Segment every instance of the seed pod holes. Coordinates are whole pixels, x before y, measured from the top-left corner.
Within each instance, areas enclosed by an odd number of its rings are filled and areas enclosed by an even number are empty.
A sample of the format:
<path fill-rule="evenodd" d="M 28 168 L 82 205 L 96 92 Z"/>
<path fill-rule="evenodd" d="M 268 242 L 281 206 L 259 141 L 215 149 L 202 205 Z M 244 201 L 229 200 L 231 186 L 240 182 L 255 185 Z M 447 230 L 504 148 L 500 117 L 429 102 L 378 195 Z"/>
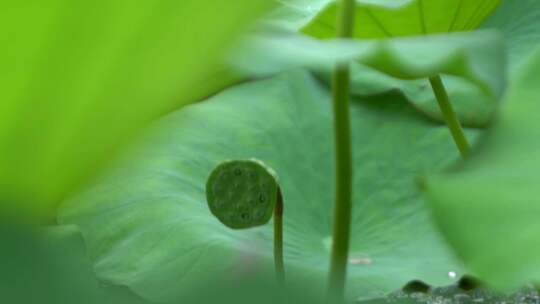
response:
<path fill-rule="evenodd" d="M 249 228 L 266 224 L 271 218 L 276 203 L 278 188 L 277 182 L 272 170 L 266 167 L 262 162 L 255 160 L 237 160 L 233 161 L 227 161 L 220 164 L 211 172 L 206 185 L 206 192 L 207 200 L 211 213 L 226 226 L 235 229 Z M 264 181 L 261 185 L 258 181 Z"/>

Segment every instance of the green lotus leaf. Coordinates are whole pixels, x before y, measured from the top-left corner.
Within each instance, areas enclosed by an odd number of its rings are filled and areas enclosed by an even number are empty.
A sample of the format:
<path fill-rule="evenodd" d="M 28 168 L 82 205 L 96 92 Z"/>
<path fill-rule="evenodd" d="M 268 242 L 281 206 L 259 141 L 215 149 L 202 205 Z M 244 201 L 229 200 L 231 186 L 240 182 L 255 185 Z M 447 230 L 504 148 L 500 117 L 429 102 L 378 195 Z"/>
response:
<path fill-rule="evenodd" d="M 476 29 L 500 4 L 501 0 L 365 0 L 357 0 L 355 16 L 354 38 L 361 39 L 369 39 L 386 38 L 467 31 Z M 324 39 L 336 37 L 336 26 L 338 1 L 329 1 L 327 5 L 307 24 L 302 28 L 303 32 L 314 37 Z"/>
<path fill-rule="evenodd" d="M 498 288 L 518 288 L 529 282 L 540 283 L 540 245 L 537 240 L 540 229 L 538 218 L 540 211 L 540 192 L 538 185 L 540 178 L 540 89 L 540 55 L 538 51 L 523 67 L 512 82 L 509 94 L 495 126 L 483 139 L 478 147 L 467 161 L 454 166 L 445 173 L 429 176 L 426 181 L 425 190 L 437 222 L 446 237 L 469 268 L 483 280 Z"/>
<path fill-rule="evenodd" d="M 533 0 L 516 1 L 510 0 L 503 0 L 498 8 L 478 29 L 482 30 L 489 29 L 498 31 L 503 34 L 507 56 L 508 73 L 512 76 L 526 60 L 530 54 L 540 47 L 540 2 Z M 416 107 L 430 117 L 443 121 L 442 117 L 427 80 L 410 81 L 404 82 L 403 81 L 358 65 L 353 67 L 351 88 L 354 94 L 362 95 L 375 93 L 378 91 L 383 92 L 389 89 L 399 88 Z M 454 106 L 459 115 L 462 122 L 466 125 L 478 127 L 484 126 L 488 123 L 497 104 L 469 84 L 458 78 L 445 76 L 444 80 Z M 504 90 L 506 86 L 499 89 Z M 372 88 L 376 89 L 374 93 Z"/>
<path fill-rule="evenodd" d="M 312 20 L 323 8 L 329 4 L 330 0 L 275 0 L 279 4 L 262 20 L 265 25 L 291 31 L 298 31 Z"/>
<path fill-rule="evenodd" d="M 490 10 L 491 16 L 478 28 L 485 29 L 494 29 L 501 32 L 504 36 L 509 59 L 508 63 L 511 74 L 526 55 L 537 47 L 540 41 L 540 26 L 537 26 L 540 19 L 540 12 L 538 1 L 530 0 L 519 1 L 503 0 L 496 11 Z M 398 89 L 421 111 L 431 118 L 443 121 L 432 91 L 427 80 L 403 80 L 362 65 L 353 64 L 352 69 L 352 79 L 351 89 L 353 94 L 360 95 L 372 95 Z M 461 77 L 444 76 L 444 81 L 455 109 L 464 125 L 479 127 L 485 126 L 489 121 L 500 97 L 498 94 L 495 98 L 486 95 Z M 269 17 L 271 23 L 280 25 L 288 31 L 288 38 L 283 38 L 283 42 L 289 42 L 294 39 L 289 37 L 316 16 L 331 1 L 325 0 L 316 1 L 300 0 L 279 1 L 281 5 Z M 447 1 L 423 1 L 423 5 L 462 5 L 461 12 L 471 11 L 480 2 L 476 1 Z M 381 1 L 375 4 L 387 8 L 392 4 L 400 9 L 387 11 L 399 15 L 407 11 L 398 6 L 412 7 L 421 1 Z M 319 63 L 319 75 L 329 82 L 330 66 L 320 67 Z M 452 15 L 444 11 L 448 17 L 435 19 L 443 23 Z M 481 8 L 488 9 L 491 5 L 488 0 Z M 297 62 L 289 55 L 286 59 L 289 63 Z M 474 29 L 479 25 L 475 22 L 467 29 Z M 306 52 L 294 50 L 298 55 L 305 55 Z M 324 47 L 316 46 L 312 42 L 310 47 L 326 49 Z M 262 61 L 255 61 L 251 70 Z M 504 92 L 505 86 L 496 89 Z M 303 62 L 306 58 L 299 58 L 298 62 Z M 274 56 L 269 51 L 269 57 Z M 359 10 L 366 10 L 360 6 Z M 465 13 L 462 20 L 466 20 Z M 291 49 L 285 45 L 284 49 Z M 274 40 L 274 35 L 269 37 Z M 366 2 L 364 6 L 370 3 Z"/>
<path fill-rule="evenodd" d="M 354 41 L 321 41 L 295 34 L 265 34 L 249 38 L 230 56 L 234 66 L 244 74 L 260 76 L 269 75 L 297 67 L 308 67 L 315 70 L 325 79 L 329 79 L 330 71 L 336 61 L 351 61 L 361 64 L 352 66 L 352 93 L 356 95 L 375 95 L 398 89 L 419 109 L 433 118 L 441 120 L 432 90 L 426 79 L 432 75 L 445 74 L 444 80 L 462 122 L 470 126 L 482 126 L 489 120 L 505 88 L 506 80 L 506 63 L 503 42 L 499 34 L 493 31 L 480 31 L 476 32 L 423 37 L 399 38 L 388 40 Z"/>
<path fill-rule="evenodd" d="M 540 46 L 540 2 L 533 0 L 524 0 L 520 1 L 508 0 L 503 0 L 501 5 L 491 17 L 487 19 L 481 28 L 486 29 L 494 29 L 498 30 L 503 34 L 508 52 L 509 60 L 509 70 L 512 76 L 517 72 L 523 63 L 526 63 L 531 54 L 535 52 Z"/>
<path fill-rule="evenodd" d="M 308 282 L 323 293 L 326 285 L 331 243 L 331 212 L 333 197 L 333 149 L 330 91 L 309 73 L 298 71 L 271 78 L 247 83 L 228 89 L 201 103 L 186 107 L 161 119 L 146 132 L 136 147 L 116 162 L 114 166 L 80 192 L 65 201 L 59 211 L 59 223 L 78 225 L 83 233 L 99 278 L 109 283 L 126 285 L 147 299 L 162 301 L 176 299 L 210 278 L 223 277 L 228 281 L 251 272 L 273 274 L 272 242 L 273 238 L 272 224 L 240 231 L 226 228 L 212 215 L 206 202 L 205 185 L 210 172 L 224 160 L 256 158 L 263 161 L 278 172 L 284 200 L 284 252 L 287 283 Z M 351 109 L 355 164 L 353 225 L 348 275 L 348 295 L 349 299 L 377 297 L 397 289 L 410 280 L 418 278 L 435 285 L 444 285 L 452 282 L 449 271 L 462 272 L 462 268 L 448 252 L 445 244 L 435 232 L 415 184 L 416 176 L 437 170 L 459 157 L 446 127 L 428 120 L 414 109 L 400 95 L 390 94 L 375 99 L 355 98 Z M 476 132 L 469 131 L 468 135 L 473 141 Z"/>
<path fill-rule="evenodd" d="M 266 0 L 241 0 L 208 2 L 195 0 L 145 2 L 120 0 L 77 1 L 51 0 L 47 1 L 3 1 L 0 5 L 1 48 L 0 55 L 2 100 L 0 104 L 0 185 L 1 208 L 28 209 L 39 216 L 51 211 L 51 207 L 110 158 L 111 154 L 139 128 L 150 120 L 189 101 L 194 97 L 207 95 L 210 89 L 224 85 L 221 78 L 206 79 L 216 74 L 217 63 L 231 38 L 269 6 Z M 204 32 L 204 40 L 199 38 Z"/>

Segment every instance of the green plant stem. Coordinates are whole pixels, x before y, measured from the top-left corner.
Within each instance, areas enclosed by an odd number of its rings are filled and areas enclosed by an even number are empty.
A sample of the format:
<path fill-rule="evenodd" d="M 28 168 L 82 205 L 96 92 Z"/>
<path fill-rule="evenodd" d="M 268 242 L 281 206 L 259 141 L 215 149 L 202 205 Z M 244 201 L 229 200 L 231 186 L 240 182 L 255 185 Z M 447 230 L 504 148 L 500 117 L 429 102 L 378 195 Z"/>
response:
<path fill-rule="evenodd" d="M 333 102 L 336 169 L 336 188 L 334 208 L 332 247 L 327 299 L 329 303 L 340 303 L 344 301 L 344 296 L 349 245 L 351 220 L 352 200 L 352 155 L 349 104 L 350 86 L 349 65 L 345 63 L 338 63 L 333 74 Z M 352 38 L 354 23 L 354 0 L 341 0 L 338 18 L 338 37 L 343 38 Z"/>
<path fill-rule="evenodd" d="M 276 277 L 278 282 L 283 285 L 285 281 L 284 259 L 283 256 L 283 216 L 284 210 L 282 193 L 278 187 L 278 192 L 276 205 L 274 211 L 274 260 Z"/>
<path fill-rule="evenodd" d="M 469 151 L 470 147 L 459 120 L 450 102 L 448 95 L 441 78 L 439 75 L 428 78 L 429 80 L 447 125 L 450 131 L 456 145 L 462 156 L 462 157 L 466 156 Z"/>

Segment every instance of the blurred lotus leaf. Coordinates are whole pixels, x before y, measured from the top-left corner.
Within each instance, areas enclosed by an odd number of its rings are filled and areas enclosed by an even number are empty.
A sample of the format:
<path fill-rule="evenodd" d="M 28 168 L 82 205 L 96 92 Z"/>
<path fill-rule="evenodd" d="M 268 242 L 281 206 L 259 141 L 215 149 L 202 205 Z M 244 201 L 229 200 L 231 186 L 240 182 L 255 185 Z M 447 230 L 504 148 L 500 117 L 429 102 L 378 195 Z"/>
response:
<path fill-rule="evenodd" d="M 273 235 L 272 225 L 237 231 L 223 226 L 211 213 L 206 202 L 205 183 L 212 169 L 224 160 L 255 158 L 262 160 L 278 172 L 285 203 L 284 228 L 284 248 L 287 285 L 300 281 L 315 287 L 321 297 L 326 284 L 331 242 L 331 214 L 333 190 L 333 143 L 331 126 L 330 91 L 308 72 L 298 71 L 271 78 L 250 82 L 230 88 L 203 102 L 186 107 L 159 120 L 141 139 L 139 144 L 81 192 L 73 195 L 59 208 L 60 223 L 78 225 L 83 233 L 99 278 L 113 284 L 126 284 L 146 299 L 165 301 L 180 298 L 200 282 L 217 277 L 234 278 L 251 273 L 273 273 L 272 243 Z M 355 200 L 347 288 L 349 299 L 378 297 L 397 289 L 412 279 L 421 279 L 433 285 L 451 284 L 450 270 L 461 274 L 462 267 L 452 257 L 434 229 L 415 185 L 415 178 L 420 174 L 436 171 L 459 156 L 445 126 L 426 119 L 396 93 L 374 98 L 354 98 L 351 107 L 354 159 L 358 169 L 354 182 Z M 477 132 L 468 130 L 469 138 L 474 139 Z"/>
<path fill-rule="evenodd" d="M 540 244 L 537 240 L 540 230 L 540 223 L 537 218 L 540 213 L 540 193 L 538 185 L 540 181 L 540 125 L 540 52 L 537 52 L 523 67 L 513 80 L 509 94 L 494 127 L 488 132 L 472 155 L 465 162 L 457 164 L 444 173 L 429 176 L 425 183 L 425 191 L 437 223 L 450 243 L 461 258 L 480 278 L 493 286 L 501 288 L 518 288 L 529 282 L 540 283 Z"/>
<path fill-rule="evenodd" d="M 214 76 L 222 53 L 232 37 L 270 6 L 267 0 L 233 0 L 227 1 L 171 0 L 146 2 L 122 0 L 73 1 L 64 0 L 26 1 L 3 1 L 0 5 L 0 44 L 0 65 L 2 69 L 0 77 L 0 184 L 1 209 L 23 209 L 39 216 L 50 213 L 54 204 L 86 178 L 96 172 L 135 131 L 150 120 L 199 96 L 207 94 L 224 80 Z"/>

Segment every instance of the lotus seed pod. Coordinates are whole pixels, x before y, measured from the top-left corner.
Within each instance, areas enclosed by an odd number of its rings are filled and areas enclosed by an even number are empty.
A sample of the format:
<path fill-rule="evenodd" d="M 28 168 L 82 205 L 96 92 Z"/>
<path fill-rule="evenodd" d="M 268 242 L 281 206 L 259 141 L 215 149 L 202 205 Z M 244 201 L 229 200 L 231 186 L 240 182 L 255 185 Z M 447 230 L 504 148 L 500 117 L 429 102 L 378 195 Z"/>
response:
<path fill-rule="evenodd" d="M 239 160 L 227 161 L 220 164 L 212 171 L 207 181 L 206 188 L 206 196 L 210 211 L 221 222 L 225 225 L 233 229 L 241 229 L 264 225 L 269 221 L 272 216 L 276 204 L 278 189 L 277 178 L 273 170 L 260 161 L 255 159 Z"/>

